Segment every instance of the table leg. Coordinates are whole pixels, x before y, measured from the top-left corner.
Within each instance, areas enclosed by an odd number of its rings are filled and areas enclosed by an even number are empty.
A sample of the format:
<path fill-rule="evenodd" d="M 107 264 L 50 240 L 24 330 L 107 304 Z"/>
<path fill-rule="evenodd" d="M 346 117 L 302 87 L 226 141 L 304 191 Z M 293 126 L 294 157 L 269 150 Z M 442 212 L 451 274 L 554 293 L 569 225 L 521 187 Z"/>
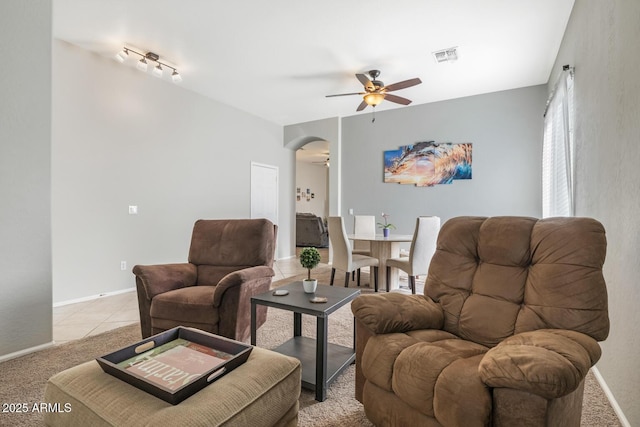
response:
<path fill-rule="evenodd" d="M 302 334 L 302 314 L 297 312 L 294 312 L 294 322 L 293 326 L 294 332 L 294 336 L 301 336 Z"/>
<path fill-rule="evenodd" d="M 315 382 L 316 394 L 315 400 L 322 402 L 326 399 L 327 387 L 327 343 L 328 325 L 327 318 L 323 316 L 317 316 L 317 332 L 316 355 L 316 378 Z"/>
<path fill-rule="evenodd" d="M 386 259 L 399 257 L 400 251 L 400 242 L 382 241 L 371 241 L 371 255 L 379 260 L 379 269 L 378 290 L 386 290 Z M 390 280 L 390 289 L 398 288 L 398 269 L 392 269 Z M 370 268 L 371 283 L 373 283 L 373 268 Z"/>
<path fill-rule="evenodd" d="M 256 345 L 256 314 L 256 303 L 253 301 L 251 301 L 251 327 L 250 325 L 251 331 L 251 345 Z"/>

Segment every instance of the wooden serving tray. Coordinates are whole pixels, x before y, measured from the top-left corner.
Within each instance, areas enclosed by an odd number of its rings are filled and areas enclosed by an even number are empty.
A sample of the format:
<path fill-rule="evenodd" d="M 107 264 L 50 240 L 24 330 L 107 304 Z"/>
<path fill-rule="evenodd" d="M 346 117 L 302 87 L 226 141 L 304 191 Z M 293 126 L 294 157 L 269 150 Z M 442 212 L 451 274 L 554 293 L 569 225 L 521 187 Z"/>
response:
<path fill-rule="evenodd" d="M 146 339 L 96 359 L 104 371 L 128 383 L 173 405 L 177 404 L 233 370 L 248 359 L 253 347 L 243 343 L 196 329 L 179 326 Z"/>

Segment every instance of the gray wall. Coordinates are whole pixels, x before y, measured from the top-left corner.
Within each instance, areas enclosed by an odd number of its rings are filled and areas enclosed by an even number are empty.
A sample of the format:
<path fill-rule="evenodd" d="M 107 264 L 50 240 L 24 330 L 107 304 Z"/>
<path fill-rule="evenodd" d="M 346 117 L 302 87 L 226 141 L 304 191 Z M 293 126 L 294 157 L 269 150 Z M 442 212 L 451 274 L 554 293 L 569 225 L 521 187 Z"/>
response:
<path fill-rule="evenodd" d="M 640 322 L 640 285 L 640 223 L 638 219 L 640 212 L 640 54 L 640 2 L 623 0 L 598 1 L 576 0 L 550 81 L 550 88 L 564 64 L 575 66 L 576 148 L 576 215 L 594 217 L 602 222 L 607 232 L 608 248 L 604 271 L 608 286 L 611 328 L 609 338 L 602 344 L 603 356 L 597 367 L 631 425 L 640 425 L 640 340 L 636 329 Z"/>
<path fill-rule="evenodd" d="M 452 217 L 463 215 L 521 215 L 539 217 L 541 213 L 541 174 L 542 116 L 546 100 L 546 85 L 536 86 L 421 105 L 376 113 L 376 121 L 372 123 L 372 114 L 362 114 L 342 119 L 342 213 L 349 231 L 354 223 L 348 215 L 349 208 L 353 208 L 355 214 L 373 214 L 381 222 L 381 212 L 391 214 L 389 221 L 397 226 L 397 233 L 412 235 L 416 217 L 420 215 L 437 215 L 444 221 Z M 473 143 L 473 179 L 456 181 L 452 184 L 429 187 L 383 183 L 383 151 L 395 149 L 399 146 L 429 140 L 438 142 Z"/>
<path fill-rule="evenodd" d="M 250 161 L 279 166 L 280 188 L 278 258 L 293 255 L 291 227 L 292 220 L 295 152 L 283 147 L 283 131 L 282 127 L 161 80 L 115 61 L 56 40 L 53 51 L 53 152 L 52 157 L 53 303 L 132 288 L 135 280 L 130 270 L 134 264 L 186 262 L 193 222 L 200 218 L 245 218 L 250 216 Z M 139 215 L 128 215 L 128 205 L 138 205 Z M 127 270 L 120 271 L 120 261 L 127 261 Z"/>
<path fill-rule="evenodd" d="M 48 343 L 52 341 L 51 272 L 51 196 L 50 192 L 51 130 L 51 2 L 47 0 L 35 0 L 26 2 L 18 0 L 0 2 L 0 55 L 2 62 L 0 81 L 0 272 L 0 285 L 3 295 L 0 302 L 0 356 Z"/>

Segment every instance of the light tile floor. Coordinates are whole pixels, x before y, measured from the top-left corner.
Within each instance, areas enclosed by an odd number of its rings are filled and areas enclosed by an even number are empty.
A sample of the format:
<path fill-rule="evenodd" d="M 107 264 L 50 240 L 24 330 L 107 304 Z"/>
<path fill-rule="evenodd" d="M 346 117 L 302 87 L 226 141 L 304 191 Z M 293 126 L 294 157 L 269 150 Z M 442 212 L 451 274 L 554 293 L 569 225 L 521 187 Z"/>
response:
<path fill-rule="evenodd" d="M 139 322 L 139 316 L 136 291 L 131 291 L 121 294 L 102 297 L 94 300 L 57 307 L 53 308 L 53 339 L 55 343 L 59 344 L 97 334 L 134 323 Z M 274 281 L 289 277 L 306 272 L 300 265 L 297 258 L 277 260 L 274 264 L 275 276 Z M 327 259 L 326 254 L 322 258 L 323 262 Z"/>

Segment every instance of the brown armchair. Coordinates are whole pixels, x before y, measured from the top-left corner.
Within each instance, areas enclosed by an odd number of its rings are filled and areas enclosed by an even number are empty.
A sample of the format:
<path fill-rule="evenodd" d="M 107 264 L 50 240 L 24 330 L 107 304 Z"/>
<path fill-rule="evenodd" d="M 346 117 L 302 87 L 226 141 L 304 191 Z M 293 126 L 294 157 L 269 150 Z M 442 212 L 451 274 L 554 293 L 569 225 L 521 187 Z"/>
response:
<path fill-rule="evenodd" d="M 441 229 L 425 285 L 424 295 L 383 294 L 359 296 L 351 304 L 356 320 L 356 398 L 363 403 L 367 417 L 377 426 L 517 426 L 579 426 L 585 375 L 601 356 L 601 350 L 597 342 L 606 339 L 609 329 L 606 286 L 602 273 L 606 250 L 605 232 L 600 222 L 586 218 L 552 218 L 540 220 L 520 217 L 462 217 L 449 220 Z"/>
<path fill-rule="evenodd" d="M 194 225 L 188 259 L 188 263 L 143 266 L 137 264 L 133 269 L 136 279 L 142 336 L 144 338 L 181 325 L 196 328 L 241 341 L 246 340 L 250 334 L 250 299 L 252 295 L 268 291 L 274 274 L 273 264 L 277 227 L 266 219 L 237 219 L 233 220 L 198 220 Z M 262 325 L 266 319 L 266 307 L 258 307 L 257 326 Z"/>

